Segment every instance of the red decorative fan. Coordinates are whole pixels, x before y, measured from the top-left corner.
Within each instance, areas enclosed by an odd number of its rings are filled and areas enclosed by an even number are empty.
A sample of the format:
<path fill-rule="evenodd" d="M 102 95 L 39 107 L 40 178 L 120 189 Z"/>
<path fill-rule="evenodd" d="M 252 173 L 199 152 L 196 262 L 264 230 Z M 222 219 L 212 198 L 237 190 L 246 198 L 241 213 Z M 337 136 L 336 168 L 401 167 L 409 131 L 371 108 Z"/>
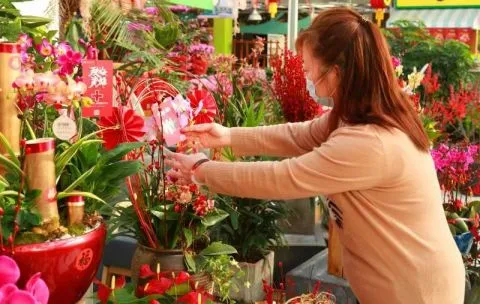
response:
<path fill-rule="evenodd" d="M 209 91 L 205 89 L 195 89 L 188 94 L 187 97 L 194 112 L 194 120 L 196 124 L 209 123 L 213 122 L 218 111 L 217 105 L 215 99 Z"/>
<path fill-rule="evenodd" d="M 178 90 L 173 86 L 167 82 L 162 79 L 158 78 L 150 78 L 144 77 L 134 86 L 133 91 L 138 100 L 143 110 L 147 112 L 151 112 L 151 106 L 155 103 L 160 104 L 164 98 L 169 97 L 174 97 L 179 94 Z"/>
<path fill-rule="evenodd" d="M 109 117 L 103 117 L 98 121 L 98 125 L 104 129 L 101 134 L 104 141 L 104 145 L 106 149 L 114 149 L 118 144 L 126 142 L 135 142 L 142 141 L 145 134 L 144 125 L 144 119 L 138 115 L 131 109 L 114 107 L 113 110 L 113 116 Z"/>

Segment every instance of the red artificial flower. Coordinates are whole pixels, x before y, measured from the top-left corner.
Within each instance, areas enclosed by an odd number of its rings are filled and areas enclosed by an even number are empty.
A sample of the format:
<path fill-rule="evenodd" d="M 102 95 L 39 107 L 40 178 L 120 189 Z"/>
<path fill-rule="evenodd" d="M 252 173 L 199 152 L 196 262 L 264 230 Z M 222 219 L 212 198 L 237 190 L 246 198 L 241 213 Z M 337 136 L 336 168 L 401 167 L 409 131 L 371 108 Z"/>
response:
<path fill-rule="evenodd" d="M 266 281 L 267 280 L 262 280 L 263 284 L 263 290 L 266 296 L 265 295 L 265 300 L 267 304 L 273 304 L 273 297 L 274 291 L 273 287 L 269 285 Z"/>
<path fill-rule="evenodd" d="M 143 110 L 151 111 L 151 106 L 155 103 L 161 103 L 165 97 L 174 97 L 179 94 L 178 90 L 173 86 L 164 80 L 160 78 L 153 78 L 149 75 L 144 75 L 140 80 L 135 86 L 133 90 L 134 93 L 141 105 Z"/>
<path fill-rule="evenodd" d="M 177 300 L 178 303 L 193 304 L 205 304 L 210 302 L 213 301 L 213 296 L 203 290 L 199 289 L 199 290 L 192 291 L 181 297 Z"/>
<path fill-rule="evenodd" d="M 156 300 L 152 299 L 149 303 L 150 304 L 160 304 L 160 302 Z"/>
<path fill-rule="evenodd" d="M 187 96 L 191 106 L 194 111 L 194 120 L 196 124 L 211 123 L 213 122 L 217 114 L 218 110 L 216 102 L 214 98 L 210 92 L 204 88 L 200 89 L 196 89 L 190 92 Z"/>
<path fill-rule="evenodd" d="M 112 110 L 114 111 L 113 116 L 109 117 L 103 117 L 98 121 L 98 125 L 105 129 L 100 133 L 104 141 L 104 145 L 106 149 L 114 149 L 118 144 L 126 142 L 133 142 L 142 141 L 145 134 L 143 118 L 136 114 L 133 110 L 122 107 L 116 107 Z"/>
<path fill-rule="evenodd" d="M 98 285 L 98 289 L 97 296 L 98 300 L 100 300 L 101 304 L 107 304 L 111 294 L 114 290 L 123 288 L 125 286 L 126 282 L 125 277 L 123 276 L 118 276 L 115 281 L 115 285 L 113 289 L 107 286 L 96 279 L 95 278 L 94 283 Z"/>
<path fill-rule="evenodd" d="M 155 273 L 151 270 L 150 265 L 146 264 L 145 264 L 141 266 L 139 272 L 139 277 L 143 279 L 144 279 L 155 276 Z"/>
<path fill-rule="evenodd" d="M 306 79 L 304 71 L 302 58 L 290 51 L 286 51 L 283 56 L 277 56 L 272 58 L 271 65 L 274 72 L 273 77 L 274 83 L 273 87 L 276 98 L 279 100 L 285 117 L 288 122 L 297 122 L 309 120 L 323 113 L 322 109 L 310 96 L 306 88 Z"/>
<path fill-rule="evenodd" d="M 180 285 L 189 281 L 190 280 L 190 276 L 187 272 L 181 271 L 175 278 L 175 285 Z"/>
<path fill-rule="evenodd" d="M 195 75 L 204 75 L 207 73 L 208 67 L 208 62 L 203 56 L 199 55 L 192 55 L 191 58 L 191 73 Z"/>
<path fill-rule="evenodd" d="M 174 280 L 163 277 L 159 277 L 159 278 L 151 280 L 145 285 L 144 292 L 145 295 L 162 295 L 170 289 L 173 286 Z"/>

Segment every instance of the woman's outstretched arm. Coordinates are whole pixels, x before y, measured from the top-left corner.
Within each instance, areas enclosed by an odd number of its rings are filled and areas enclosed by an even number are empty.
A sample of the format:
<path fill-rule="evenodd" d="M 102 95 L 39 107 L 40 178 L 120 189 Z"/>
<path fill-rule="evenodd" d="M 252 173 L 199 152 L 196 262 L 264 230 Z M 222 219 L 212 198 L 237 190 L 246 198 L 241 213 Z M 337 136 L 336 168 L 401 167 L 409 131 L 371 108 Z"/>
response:
<path fill-rule="evenodd" d="M 353 127 L 339 129 L 333 133 L 329 140 L 314 150 L 299 157 L 277 162 L 239 162 L 235 163 L 217 162 L 208 162 L 199 167 L 195 177 L 206 185 L 214 192 L 233 196 L 263 199 L 289 199 L 313 196 L 323 194 L 331 194 L 370 188 L 374 186 L 382 180 L 385 170 L 385 155 L 382 143 L 375 133 L 365 134 L 365 129 Z"/>

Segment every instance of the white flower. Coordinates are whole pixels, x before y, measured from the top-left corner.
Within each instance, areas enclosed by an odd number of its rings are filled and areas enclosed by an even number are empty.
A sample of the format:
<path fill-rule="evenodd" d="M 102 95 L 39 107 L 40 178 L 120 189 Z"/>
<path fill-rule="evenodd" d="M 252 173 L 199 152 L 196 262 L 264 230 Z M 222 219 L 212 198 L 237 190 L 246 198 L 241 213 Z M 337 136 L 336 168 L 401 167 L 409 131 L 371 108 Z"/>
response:
<path fill-rule="evenodd" d="M 397 77 L 400 77 L 403 73 L 403 65 L 398 65 L 395 69 L 395 70 Z"/>
<path fill-rule="evenodd" d="M 415 90 L 421 83 L 424 77 L 424 73 L 422 71 L 418 72 L 417 71 L 416 67 L 414 67 L 413 72 L 409 75 L 408 76 L 408 86 L 413 90 Z"/>
<path fill-rule="evenodd" d="M 244 284 L 245 288 L 249 289 L 251 287 L 251 283 L 248 281 L 247 280 Z"/>

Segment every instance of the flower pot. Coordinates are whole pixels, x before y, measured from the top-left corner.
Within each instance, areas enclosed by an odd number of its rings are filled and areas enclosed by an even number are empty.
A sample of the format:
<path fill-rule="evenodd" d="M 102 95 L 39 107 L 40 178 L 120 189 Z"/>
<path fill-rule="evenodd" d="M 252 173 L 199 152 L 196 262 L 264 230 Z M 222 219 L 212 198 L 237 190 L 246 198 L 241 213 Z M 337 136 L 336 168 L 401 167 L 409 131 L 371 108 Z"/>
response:
<path fill-rule="evenodd" d="M 12 147 L 15 153 L 19 154 L 20 148 L 20 130 L 21 122 L 18 118 L 18 112 L 16 107 L 17 99 L 17 95 L 12 85 L 15 80 L 20 74 L 21 65 L 20 54 L 20 45 L 15 43 L 0 43 L 0 131 L 6 138 Z M 5 153 L 1 148 L 0 149 L 0 153 Z"/>
<path fill-rule="evenodd" d="M 176 250 L 154 249 L 137 243 L 137 247 L 132 258 L 131 269 L 132 274 L 131 278 L 134 285 L 137 285 L 139 272 L 142 265 L 146 264 L 150 265 L 151 269 L 156 270 L 158 263 L 160 266 L 160 272 L 172 272 L 177 273 L 183 271 L 187 271 L 184 260 L 184 255 L 182 250 Z M 207 290 L 211 290 L 213 286 L 209 276 L 205 274 L 196 274 L 191 277 L 191 281 L 198 286 Z"/>
<path fill-rule="evenodd" d="M 255 263 L 238 263 L 244 275 L 241 279 L 235 279 L 235 284 L 239 287 L 239 292 L 231 291 L 231 298 L 240 301 L 249 303 L 265 300 L 265 294 L 263 290 L 263 280 L 264 280 L 271 285 L 272 283 L 274 267 L 274 252 L 271 251 L 261 260 Z M 248 281 L 250 288 L 246 287 Z"/>
<path fill-rule="evenodd" d="M 67 239 L 43 243 L 23 245 L 15 247 L 14 255 L 9 252 L 0 252 L 0 254 L 6 254 L 11 256 L 17 263 L 21 272 L 21 277 L 18 286 L 23 287 L 27 280 L 37 272 L 41 272 L 41 277 L 46 283 L 50 291 L 49 304 L 76 303 L 85 295 L 95 276 L 102 259 L 106 236 L 106 231 L 105 224 L 101 224 L 101 226 L 92 231 L 80 236 Z"/>

